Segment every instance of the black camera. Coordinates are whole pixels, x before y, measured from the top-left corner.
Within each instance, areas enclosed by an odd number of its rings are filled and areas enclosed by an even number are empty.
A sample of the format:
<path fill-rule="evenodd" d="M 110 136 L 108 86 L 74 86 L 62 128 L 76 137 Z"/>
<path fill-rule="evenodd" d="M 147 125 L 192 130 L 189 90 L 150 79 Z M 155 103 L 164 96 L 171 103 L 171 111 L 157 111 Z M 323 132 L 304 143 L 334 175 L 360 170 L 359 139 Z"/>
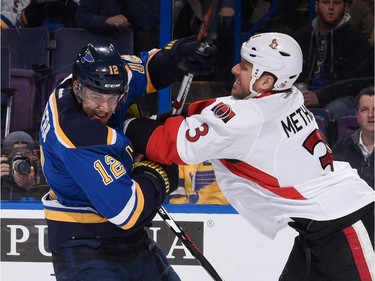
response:
<path fill-rule="evenodd" d="M 17 171 L 19 173 L 24 175 L 28 175 L 31 171 L 31 163 L 29 158 L 24 156 L 19 152 L 18 151 L 14 157 L 13 157 L 11 166 L 13 171 Z"/>

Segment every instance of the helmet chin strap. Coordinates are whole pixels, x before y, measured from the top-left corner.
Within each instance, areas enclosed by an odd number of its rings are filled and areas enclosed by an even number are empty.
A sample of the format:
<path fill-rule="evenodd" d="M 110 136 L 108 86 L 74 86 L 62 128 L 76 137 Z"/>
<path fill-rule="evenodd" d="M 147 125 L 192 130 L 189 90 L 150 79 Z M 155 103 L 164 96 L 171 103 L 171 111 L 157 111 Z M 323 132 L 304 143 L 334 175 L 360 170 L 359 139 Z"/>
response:
<path fill-rule="evenodd" d="M 82 83 L 81 83 L 78 78 L 76 81 L 77 82 L 77 86 L 75 92 L 74 90 L 74 94 L 78 97 L 81 102 L 83 102 L 83 88 L 84 88 Z"/>
<path fill-rule="evenodd" d="M 83 105 L 84 101 L 83 96 L 83 86 L 81 82 L 77 79 L 76 82 L 77 80 L 77 85 L 76 89 L 73 89 L 74 94 L 76 97 L 77 101 L 79 104 L 82 111 L 83 111 Z"/>
<path fill-rule="evenodd" d="M 250 81 L 250 83 L 249 87 L 250 93 L 246 98 L 246 99 L 258 97 L 257 96 L 261 94 L 253 90 L 253 86 L 257 79 L 253 77 L 252 77 Z"/>

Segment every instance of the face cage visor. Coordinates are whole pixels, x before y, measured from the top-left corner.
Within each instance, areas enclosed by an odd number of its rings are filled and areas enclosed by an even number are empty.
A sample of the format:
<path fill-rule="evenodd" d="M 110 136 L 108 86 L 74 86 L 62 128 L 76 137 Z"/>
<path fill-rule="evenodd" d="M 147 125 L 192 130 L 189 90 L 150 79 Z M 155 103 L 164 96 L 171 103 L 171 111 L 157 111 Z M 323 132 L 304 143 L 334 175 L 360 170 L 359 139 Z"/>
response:
<path fill-rule="evenodd" d="M 77 79 L 78 84 L 77 89 L 77 94 L 81 101 L 83 101 L 83 89 L 86 87 L 93 91 L 94 91 L 100 94 L 116 94 L 119 95 L 119 96 L 115 110 L 122 108 L 126 101 L 128 96 L 129 85 L 127 84 L 126 83 L 125 87 L 118 92 L 114 91 L 108 91 L 104 93 L 103 93 L 103 89 L 94 87 L 90 85 L 84 84 L 81 79 Z"/>

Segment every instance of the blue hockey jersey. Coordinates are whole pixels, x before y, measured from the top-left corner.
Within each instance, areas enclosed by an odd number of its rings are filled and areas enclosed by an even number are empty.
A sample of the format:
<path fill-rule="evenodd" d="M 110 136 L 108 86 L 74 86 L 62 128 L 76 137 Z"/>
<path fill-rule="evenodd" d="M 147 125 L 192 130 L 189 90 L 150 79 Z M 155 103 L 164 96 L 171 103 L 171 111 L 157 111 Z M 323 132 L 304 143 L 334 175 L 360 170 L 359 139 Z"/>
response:
<path fill-rule="evenodd" d="M 162 202 L 161 187 L 156 184 L 149 174 L 139 175 L 133 180 L 130 176 L 133 162 L 132 145 L 129 140 L 120 130 L 129 104 L 144 93 L 155 92 L 155 87 L 151 80 L 152 75 L 148 68 L 150 60 L 157 51 L 142 53 L 140 57 L 128 56 L 123 57 L 128 72 L 129 94 L 124 106 L 116 111 L 112 123 L 112 128 L 90 119 L 82 110 L 80 106 L 76 101 L 71 90 L 72 76 L 67 77 L 55 90 L 50 97 L 42 117 L 40 133 L 41 159 L 44 175 L 51 189 L 43 198 L 46 219 L 48 224 L 49 243 L 51 249 L 72 238 L 95 238 L 130 237 L 143 230 L 144 226 L 148 224 L 156 214 L 156 209 Z M 165 82 L 158 81 L 160 86 Z"/>

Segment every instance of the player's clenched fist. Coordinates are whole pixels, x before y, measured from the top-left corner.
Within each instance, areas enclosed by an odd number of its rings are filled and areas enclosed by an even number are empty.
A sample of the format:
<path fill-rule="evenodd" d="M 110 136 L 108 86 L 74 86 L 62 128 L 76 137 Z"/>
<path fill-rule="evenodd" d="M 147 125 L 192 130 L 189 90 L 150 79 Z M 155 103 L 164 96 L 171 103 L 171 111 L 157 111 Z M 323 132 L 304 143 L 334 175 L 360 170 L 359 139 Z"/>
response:
<path fill-rule="evenodd" d="M 165 197 L 177 189 L 178 185 L 178 166 L 174 164 L 170 165 L 164 165 L 154 162 L 148 160 L 144 160 L 135 164 L 132 171 L 132 176 L 140 174 L 149 174 L 155 181 L 159 181 L 161 183 L 154 186 L 162 188 L 158 191 L 162 193 L 163 200 L 164 202 Z"/>

